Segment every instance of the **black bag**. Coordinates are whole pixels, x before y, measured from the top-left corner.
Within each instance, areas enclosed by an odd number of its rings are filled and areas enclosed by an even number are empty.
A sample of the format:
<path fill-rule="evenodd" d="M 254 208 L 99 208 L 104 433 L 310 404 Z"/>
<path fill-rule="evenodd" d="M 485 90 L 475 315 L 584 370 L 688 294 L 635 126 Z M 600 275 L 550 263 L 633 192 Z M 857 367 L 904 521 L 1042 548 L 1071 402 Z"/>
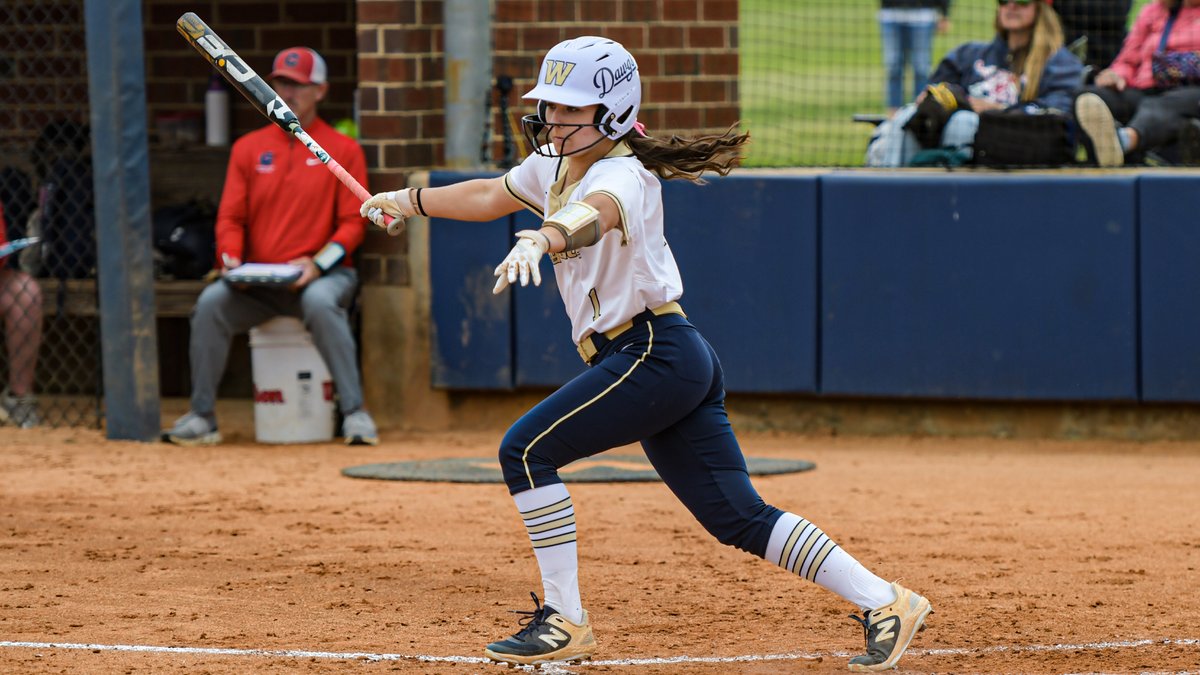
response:
<path fill-rule="evenodd" d="M 66 279 L 88 278 L 95 276 L 96 260 L 96 238 L 94 212 L 94 189 L 90 155 L 88 151 L 89 128 L 85 125 L 68 120 L 56 120 L 45 125 L 35 142 L 30 157 L 38 187 L 37 203 L 41 216 L 31 226 L 27 236 L 41 236 L 39 276 Z"/>
<path fill-rule="evenodd" d="M 152 215 L 153 242 L 156 249 L 161 255 L 161 275 L 181 279 L 201 279 L 213 268 L 215 260 L 215 222 L 216 210 L 211 202 L 194 200 L 186 203 L 159 208 Z"/>
<path fill-rule="evenodd" d="M 42 276 L 63 279 L 89 278 L 95 276 L 96 260 L 96 248 L 92 176 L 90 159 L 64 159 L 56 161 L 51 165 L 41 189 L 41 216 L 40 223 Z"/>
<path fill-rule="evenodd" d="M 925 96 L 917 106 L 915 113 L 905 125 L 904 129 L 913 133 L 923 149 L 940 148 L 942 131 L 951 115 L 958 111 L 971 109 L 966 92 L 960 85 L 948 83 L 929 84 L 924 91 Z"/>
<path fill-rule="evenodd" d="M 979 127 L 974 140 L 974 164 L 982 166 L 1035 167 L 1072 165 L 1075 155 L 1069 135 L 1069 117 L 1061 113 L 1037 108 L 1029 109 L 1015 109 L 986 111 L 980 114 Z"/>

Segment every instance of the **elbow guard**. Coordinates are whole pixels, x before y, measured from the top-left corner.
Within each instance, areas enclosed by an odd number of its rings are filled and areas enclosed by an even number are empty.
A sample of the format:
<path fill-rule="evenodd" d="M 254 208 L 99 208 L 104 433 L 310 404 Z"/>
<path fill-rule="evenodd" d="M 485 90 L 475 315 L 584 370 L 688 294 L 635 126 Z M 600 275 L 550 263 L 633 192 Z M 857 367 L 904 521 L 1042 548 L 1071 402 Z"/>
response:
<path fill-rule="evenodd" d="M 544 224 L 558 230 L 563 236 L 566 241 L 566 251 L 575 250 L 593 245 L 598 242 L 601 236 L 601 228 L 599 220 L 599 211 L 594 207 L 584 202 L 576 201 L 569 203 L 558 211 L 545 219 Z"/>

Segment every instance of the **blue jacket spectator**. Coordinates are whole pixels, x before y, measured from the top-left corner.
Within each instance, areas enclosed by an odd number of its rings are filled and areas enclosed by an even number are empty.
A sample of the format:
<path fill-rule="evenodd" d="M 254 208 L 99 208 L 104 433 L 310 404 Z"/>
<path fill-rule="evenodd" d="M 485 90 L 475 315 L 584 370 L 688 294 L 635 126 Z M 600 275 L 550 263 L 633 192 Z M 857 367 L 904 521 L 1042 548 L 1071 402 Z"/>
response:
<path fill-rule="evenodd" d="M 1065 111 L 1070 111 L 1074 92 L 1082 84 L 1083 66 L 1076 56 L 1063 47 L 1051 54 L 1037 80 L 1037 88 L 1035 94 L 1028 85 L 1033 78 L 1027 73 L 1024 77 L 1026 87 L 1020 88 L 1012 82 L 1009 63 L 1010 50 L 1006 41 L 999 37 L 990 42 L 970 42 L 961 45 L 947 54 L 930 78 L 930 82 L 949 82 L 961 85 L 971 97 L 993 101 L 1007 108 L 1033 103 L 1039 107 Z M 1022 93 L 1033 93 L 1023 97 Z"/>
<path fill-rule="evenodd" d="M 930 77 L 930 83 L 943 84 L 960 92 L 965 101 L 946 110 L 948 117 L 941 130 L 940 147 L 959 153 L 968 162 L 973 156 L 972 146 L 980 121 L 979 112 L 1017 109 L 1032 113 L 1047 109 L 1070 112 L 1073 92 L 1082 84 L 1084 68 L 1079 59 L 1064 47 L 1062 28 L 1057 15 L 1045 0 L 1001 0 L 995 15 L 996 38 L 990 42 L 971 42 L 960 45 L 945 57 Z M 906 127 L 918 111 L 918 105 L 927 97 L 924 91 L 914 103 L 901 108 L 891 119 L 879 125 L 868 147 L 866 166 L 889 167 L 908 165 L 922 147 L 916 136 Z"/>

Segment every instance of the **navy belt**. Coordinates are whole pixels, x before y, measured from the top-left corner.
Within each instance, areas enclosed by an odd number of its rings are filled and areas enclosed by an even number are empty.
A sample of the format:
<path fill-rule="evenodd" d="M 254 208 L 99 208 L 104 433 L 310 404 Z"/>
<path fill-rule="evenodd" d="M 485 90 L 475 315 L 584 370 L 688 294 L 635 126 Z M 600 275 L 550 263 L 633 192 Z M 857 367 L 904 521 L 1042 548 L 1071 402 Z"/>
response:
<path fill-rule="evenodd" d="M 600 351 L 613 340 L 635 326 L 646 323 L 658 316 L 670 314 L 677 314 L 686 318 L 686 316 L 678 302 L 672 301 L 655 308 L 645 310 L 623 324 L 602 333 L 592 333 L 577 344 L 577 351 L 585 363 L 590 365 Z"/>

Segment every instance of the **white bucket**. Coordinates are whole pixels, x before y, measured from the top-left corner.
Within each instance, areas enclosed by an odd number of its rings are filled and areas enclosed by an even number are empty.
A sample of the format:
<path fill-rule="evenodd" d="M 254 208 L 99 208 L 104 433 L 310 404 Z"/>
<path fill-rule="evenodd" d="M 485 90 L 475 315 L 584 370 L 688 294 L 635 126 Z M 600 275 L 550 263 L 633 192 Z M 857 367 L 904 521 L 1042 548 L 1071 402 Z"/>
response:
<path fill-rule="evenodd" d="M 249 331 L 249 343 L 251 350 L 256 440 L 263 443 L 297 443 L 331 441 L 334 433 L 333 383 L 328 369 L 300 320 L 289 317 L 276 317 Z"/>

